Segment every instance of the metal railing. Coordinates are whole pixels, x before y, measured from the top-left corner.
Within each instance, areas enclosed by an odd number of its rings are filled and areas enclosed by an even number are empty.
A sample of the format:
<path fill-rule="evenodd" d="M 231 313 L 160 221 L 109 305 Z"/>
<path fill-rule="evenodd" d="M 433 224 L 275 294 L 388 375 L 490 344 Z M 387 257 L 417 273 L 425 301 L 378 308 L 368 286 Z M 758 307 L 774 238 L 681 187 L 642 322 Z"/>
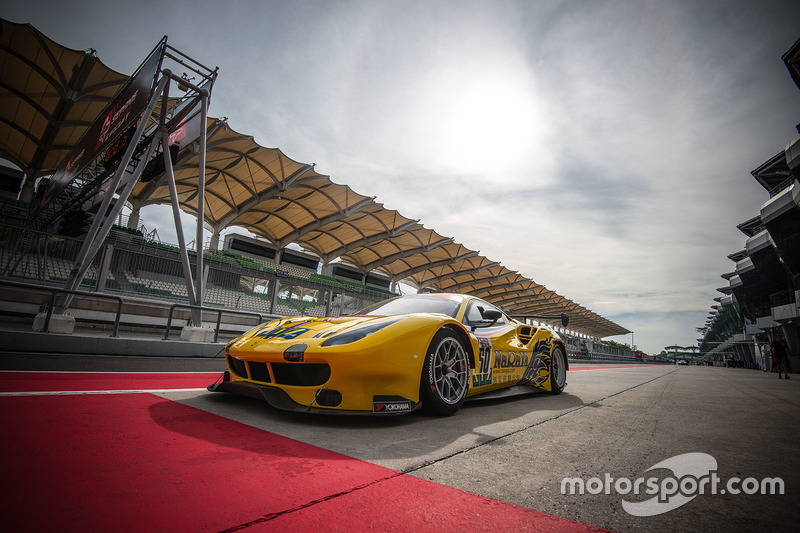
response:
<path fill-rule="evenodd" d="M 645 356 L 639 359 L 634 356 L 618 355 L 596 352 L 576 354 L 571 352 L 568 356 L 570 362 L 581 363 L 609 363 L 632 364 L 674 364 L 673 360 L 653 360 L 651 356 Z"/>
<path fill-rule="evenodd" d="M 217 342 L 221 323 L 221 318 L 223 313 L 238 315 L 259 317 L 259 323 L 264 323 L 264 316 L 260 313 L 234 310 L 193 305 L 187 304 L 177 303 L 170 306 L 169 313 L 165 333 L 163 340 L 169 340 L 171 325 L 173 317 L 173 313 L 176 308 L 182 308 L 198 310 L 202 313 L 204 311 L 217 312 L 217 317 L 214 338 L 213 342 Z"/>
<path fill-rule="evenodd" d="M 49 325 L 52 317 L 56 294 L 61 293 L 109 299 L 114 300 L 118 303 L 111 337 L 117 337 L 118 335 L 123 299 L 119 296 L 110 295 L 94 292 L 75 290 L 71 290 L 55 287 L 49 287 L 5 280 L 0 280 L 0 284 L 15 287 L 50 292 L 50 299 L 47 308 L 47 312 L 43 328 L 44 333 L 49 332 Z"/>

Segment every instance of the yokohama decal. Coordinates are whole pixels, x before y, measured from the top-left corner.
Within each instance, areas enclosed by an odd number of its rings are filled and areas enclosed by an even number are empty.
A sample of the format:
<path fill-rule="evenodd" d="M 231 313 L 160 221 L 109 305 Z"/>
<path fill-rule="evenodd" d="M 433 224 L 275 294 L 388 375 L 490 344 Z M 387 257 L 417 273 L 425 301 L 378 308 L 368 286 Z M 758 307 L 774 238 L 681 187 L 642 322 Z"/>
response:
<path fill-rule="evenodd" d="M 390 402 L 373 402 L 373 413 L 391 413 L 409 411 L 412 409 L 413 405 L 412 401 L 394 401 Z"/>

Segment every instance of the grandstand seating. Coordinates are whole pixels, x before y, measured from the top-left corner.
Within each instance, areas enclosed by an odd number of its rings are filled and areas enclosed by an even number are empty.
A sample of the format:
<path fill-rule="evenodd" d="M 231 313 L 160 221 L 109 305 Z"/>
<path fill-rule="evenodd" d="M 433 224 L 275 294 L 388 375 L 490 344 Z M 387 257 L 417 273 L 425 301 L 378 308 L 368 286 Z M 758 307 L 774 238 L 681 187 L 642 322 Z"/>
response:
<path fill-rule="evenodd" d="M 344 288 L 344 285 L 340 281 L 335 279 L 331 277 L 320 274 L 312 273 L 314 274 L 309 275 L 308 279 L 317 283 L 331 287 L 338 288 Z"/>
<path fill-rule="evenodd" d="M 73 261 L 44 254 L 25 253 L 17 261 L 12 259 L 10 254 L 6 248 L 1 248 L 0 253 L 0 270 L 4 270 L 7 266 L 13 270 L 7 273 L 7 278 L 34 280 L 51 283 L 64 283 L 69 276 L 73 265 Z M 98 277 L 98 270 L 93 263 L 88 268 L 85 276 L 80 286 L 82 290 L 92 290 Z"/>
<path fill-rule="evenodd" d="M 279 267 L 275 262 L 264 259 L 237 255 L 234 257 L 243 267 L 271 274 L 274 274 Z"/>
<path fill-rule="evenodd" d="M 185 282 L 180 278 L 175 278 L 167 275 L 142 271 L 141 277 L 137 277 L 130 272 L 126 271 L 122 274 L 135 292 L 143 295 L 159 297 L 171 300 L 183 301 L 187 301 L 188 296 Z"/>
<path fill-rule="evenodd" d="M 261 312 L 269 312 L 272 306 L 272 295 L 252 289 L 268 285 L 270 292 L 276 279 L 279 293 L 273 312 L 277 314 L 323 316 L 328 312 L 335 314 L 351 313 L 379 299 L 394 296 L 391 292 L 351 281 L 337 279 L 292 265 L 278 264 L 265 258 L 240 255 L 229 251 L 205 250 L 203 258 L 210 271 L 204 293 L 204 306 Z M 139 230 L 115 226 L 106 242 L 114 246 L 103 290 L 112 294 L 135 296 L 178 303 L 189 303 L 177 246 L 146 239 Z M 16 263 L 8 262 L 13 252 L 6 246 L 0 246 L 0 268 L 15 263 L 14 272 L 6 273 L 6 277 L 21 280 L 32 280 L 54 285 L 63 285 L 69 275 L 80 245 L 80 240 L 36 232 L 25 235 L 24 244 L 17 249 L 27 250 L 16 255 Z M 100 254 L 88 269 L 80 289 L 94 291 L 100 276 Z M 330 291 L 333 291 L 332 308 L 327 312 Z M 195 252 L 189 251 L 191 263 Z"/>

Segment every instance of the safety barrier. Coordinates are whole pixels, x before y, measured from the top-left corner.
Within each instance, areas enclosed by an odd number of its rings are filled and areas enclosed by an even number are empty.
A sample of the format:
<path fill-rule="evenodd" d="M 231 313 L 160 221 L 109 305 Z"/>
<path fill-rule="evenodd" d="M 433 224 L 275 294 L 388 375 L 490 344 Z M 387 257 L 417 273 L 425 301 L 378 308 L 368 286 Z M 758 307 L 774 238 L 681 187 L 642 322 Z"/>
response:
<path fill-rule="evenodd" d="M 165 333 L 163 340 L 168 340 L 174 311 L 177 308 L 193 309 L 203 311 L 217 312 L 217 318 L 213 343 L 217 343 L 222 315 L 223 313 L 230 314 L 248 316 L 254 316 L 259 318 L 259 323 L 263 323 L 264 319 L 263 315 L 259 313 L 226 309 L 216 308 L 186 304 L 177 303 L 170 306 L 168 318 Z"/>
<path fill-rule="evenodd" d="M 55 287 L 50 287 L 6 280 L 0 280 L 0 284 L 15 287 L 50 292 L 50 298 L 45 320 L 43 327 L 43 333 L 49 332 L 49 325 L 51 320 L 56 294 L 68 294 L 85 296 L 108 299 L 117 301 L 117 308 L 113 327 L 111 337 L 117 337 L 120 323 L 123 301 L 122 297 L 94 292 L 75 290 L 71 290 Z"/>
<path fill-rule="evenodd" d="M 579 355 L 574 354 L 570 354 L 569 357 L 570 362 L 595 364 L 608 363 L 641 364 L 674 364 L 673 360 L 653 360 L 652 356 L 648 356 L 641 358 L 637 358 L 634 356 L 618 355 L 602 353 L 583 353 Z"/>

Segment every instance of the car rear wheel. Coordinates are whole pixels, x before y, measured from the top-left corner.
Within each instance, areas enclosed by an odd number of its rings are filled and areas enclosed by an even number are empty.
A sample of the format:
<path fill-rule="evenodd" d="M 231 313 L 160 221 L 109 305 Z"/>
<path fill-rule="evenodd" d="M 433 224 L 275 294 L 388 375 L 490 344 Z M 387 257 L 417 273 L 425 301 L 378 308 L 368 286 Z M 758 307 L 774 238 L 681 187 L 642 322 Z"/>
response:
<path fill-rule="evenodd" d="M 566 384 L 567 363 L 564 349 L 558 345 L 553 348 L 551 356 L 550 367 L 550 378 L 551 394 L 560 394 L 563 390 Z"/>
<path fill-rule="evenodd" d="M 468 357 L 463 342 L 454 331 L 442 328 L 434 337 L 428 349 L 421 378 L 420 393 L 424 410 L 430 413 L 438 415 L 450 415 L 456 412 L 463 404 L 468 389 L 469 369 Z"/>

